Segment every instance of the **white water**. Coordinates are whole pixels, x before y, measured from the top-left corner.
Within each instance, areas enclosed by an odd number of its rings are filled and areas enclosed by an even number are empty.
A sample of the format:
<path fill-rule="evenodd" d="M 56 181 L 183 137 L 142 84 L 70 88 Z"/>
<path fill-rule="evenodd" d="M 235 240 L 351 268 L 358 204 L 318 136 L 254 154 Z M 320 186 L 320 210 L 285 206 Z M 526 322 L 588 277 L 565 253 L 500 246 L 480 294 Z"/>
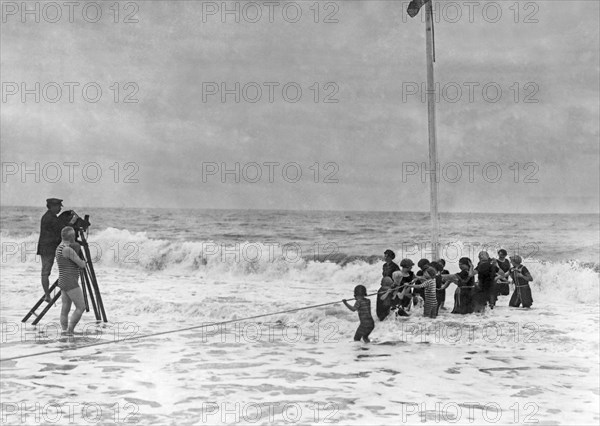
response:
<path fill-rule="evenodd" d="M 3 362 L 2 375 L 3 413 L 9 422 L 20 422 L 18 415 L 28 413 L 26 424 L 53 420 L 88 424 L 100 412 L 99 422 L 111 423 L 118 408 L 121 422 L 129 413 L 143 424 L 188 424 L 251 423 L 304 424 L 337 420 L 340 424 L 427 423 L 490 424 L 511 424 L 537 420 L 541 423 L 598 424 L 598 274 L 576 264 L 532 264 L 534 305 L 532 310 L 507 308 L 508 297 L 502 297 L 495 311 L 464 316 L 450 314 L 454 287 L 448 288 L 447 309 L 435 320 L 424 319 L 419 311 L 406 320 L 391 318 L 375 326 L 371 345 L 351 342 L 359 319 L 341 304 L 201 329 Z M 84 314 L 79 330 L 102 332 L 101 340 L 113 340 L 312 305 L 351 297 L 353 286 L 364 283 L 370 292 L 376 291 L 381 266 L 357 262 L 342 266 L 330 263 L 300 262 L 276 262 L 254 272 L 243 272 L 246 266 L 215 262 L 193 269 L 187 261 L 175 262 L 158 272 L 136 265 L 113 264 L 100 260 L 97 273 L 110 323 L 101 329 L 95 324 L 92 312 Z M 40 324 L 49 339 L 37 344 L 19 321 L 39 293 L 39 264 L 28 262 L 9 264 L 2 270 L 2 358 L 73 346 L 57 339 L 56 330 L 60 307 L 53 307 Z M 36 402 L 47 409 L 36 417 Z M 69 404 L 79 404 L 70 415 Z"/>

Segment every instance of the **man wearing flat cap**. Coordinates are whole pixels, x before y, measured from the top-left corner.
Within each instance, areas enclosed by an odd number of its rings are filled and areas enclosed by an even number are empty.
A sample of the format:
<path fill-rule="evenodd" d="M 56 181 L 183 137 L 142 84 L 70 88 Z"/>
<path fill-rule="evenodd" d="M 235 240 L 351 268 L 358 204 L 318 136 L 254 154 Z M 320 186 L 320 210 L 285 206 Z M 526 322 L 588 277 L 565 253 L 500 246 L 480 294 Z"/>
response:
<path fill-rule="evenodd" d="M 61 241 L 61 232 L 62 228 L 70 224 L 74 223 L 75 217 L 70 218 L 66 215 L 56 216 L 61 212 L 63 200 L 55 198 L 50 198 L 46 200 L 47 212 L 42 216 L 40 230 L 37 253 L 41 257 L 42 263 L 41 279 L 46 301 L 50 303 L 51 299 L 49 289 L 49 278 L 54 262 L 56 250 Z"/>

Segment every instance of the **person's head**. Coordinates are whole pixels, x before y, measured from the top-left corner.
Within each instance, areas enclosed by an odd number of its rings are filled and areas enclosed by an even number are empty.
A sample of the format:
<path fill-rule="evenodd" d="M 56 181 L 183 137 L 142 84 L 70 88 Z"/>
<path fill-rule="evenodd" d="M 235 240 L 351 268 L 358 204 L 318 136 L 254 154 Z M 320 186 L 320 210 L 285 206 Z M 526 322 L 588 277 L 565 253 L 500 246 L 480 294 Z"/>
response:
<path fill-rule="evenodd" d="M 435 277 L 437 273 L 436 269 L 434 267 L 428 266 L 424 271 L 424 277 L 431 279 Z"/>
<path fill-rule="evenodd" d="M 470 268 L 471 262 L 470 258 L 466 257 L 464 257 L 460 259 L 458 263 L 459 268 L 462 270 L 468 271 Z"/>
<path fill-rule="evenodd" d="M 522 260 L 521 256 L 517 255 L 515 255 L 510 257 L 510 260 L 515 267 L 517 267 L 522 264 Z"/>
<path fill-rule="evenodd" d="M 424 258 L 420 260 L 419 260 L 417 265 L 423 272 L 429 264 L 430 263 L 428 259 L 424 259 Z"/>
<path fill-rule="evenodd" d="M 391 287 L 393 284 L 393 279 L 388 276 L 384 277 L 383 277 L 381 281 L 381 286 L 386 287 Z"/>
<path fill-rule="evenodd" d="M 490 258 L 490 257 L 487 251 L 480 251 L 478 255 L 479 260 L 482 261 L 489 260 Z"/>
<path fill-rule="evenodd" d="M 68 226 L 64 227 L 61 231 L 61 236 L 62 240 L 70 243 L 75 242 L 75 232 L 73 228 Z"/>
<path fill-rule="evenodd" d="M 446 263 L 444 259 L 439 259 L 438 262 L 439 263 L 444 267 L 445 267 Z"/>
<path fill-rule="evenodd" d="M 400 262 L 400 266 L 402 269 L 402 270 L 407 272 L 411 270 L 411 269 L 414 265 L 414 263 L 411 259 L 405 258 Z"/>
<path fill-rule="evenodd" d="M 386 262 L 391 262 L 395 258 L 395 254 L 392 250 L 388 249 L 384 252 L 384 258 Z"/>
<path fill-rule="evenodd" d="M 53 214 L 57 214 L 61 211 L 62 207 L 62 202 L 63 200 L 55 198 L 50 198 L 46 200 L 46 205 L 49 211 L 50 210 Z"/>
<path fill-rule="evenodd" d="M 507 255 L 507 251 L 504 249 L 499 249 L 497 253 L 498 255 L 500 260 L 504 260 L 505 259 Z"/>
<path fill-rule="evenodd" d="M 433 268 L 437 271 L 435 272 L 442 272 L 444 268 L 442 264 L 438 261 L 432 261 L 428 266 Z"/>
<path fill-rule="evenodd" d="M 357 285 L 354 290 L 354 294 L 355 298 L 361 297 L 365 297 L 367 295 L 367 291 L 365 286 L 361 285 Z"/>

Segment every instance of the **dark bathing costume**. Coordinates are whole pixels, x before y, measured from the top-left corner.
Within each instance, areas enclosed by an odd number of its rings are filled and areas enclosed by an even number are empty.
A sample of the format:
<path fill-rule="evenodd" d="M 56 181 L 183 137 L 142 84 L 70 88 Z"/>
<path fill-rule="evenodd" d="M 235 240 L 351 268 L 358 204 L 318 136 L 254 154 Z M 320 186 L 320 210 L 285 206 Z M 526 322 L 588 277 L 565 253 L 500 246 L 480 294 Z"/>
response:
<path fill-rule="evenodd" d="M 513 278 L 515 285 L 515 289 L 510 299 L 509 306 L 514 307 L 518 307 L 522 304 L 524 308 L 529 308 L 533 303 L 531 288 L 528 281 L 523 278 L 517 278 L 515 273 L 513 273 Z M 525 266 L 520 265 L 514 269 L 524 275 L 530 274 Z"/>
<path fill-rule="evenodd" d="M 469 272 L 462 270 L 457 274 L 458 278 L 457 288 L 454 295 L 454 307 L 452 311 L 453 314 L 466 314 L 473 313 L 474 310 L 472 297 L 474 288 L 474 277 L 469 277 Z"/>
<path fill-rule="evenodd" d="M 380 288 L 377 295 L 376 308 L 376 313 L 379 320 L 383 321 L 389 314 L 390 310 L 392 306 L 391 296 L 388 296 L 385 300 L 381 300 L 380 296 L 387 291 L 387 288 L 381 287 Z M 388 277 L 392 280 L 392 274 L 395 272 L 400 270 L 400 268 L 395 262 L 391 261 L 390 263 L 384 263 L 383 267 L 382 276 L 383 278 Z"/>
<path fill-rule="evenodd" d="M 493 308 L 497 299 L 496 288 L 494 283 L 494 279 L 498 270 L 491 262 L 491 260 L 485 260 L 479 262 L 476 268 L 478 272 L 479 291 L 474 296 L 475 302 L 477 306 L 476 310 L 482 309 L 489 303 L 490 307 Z"/>

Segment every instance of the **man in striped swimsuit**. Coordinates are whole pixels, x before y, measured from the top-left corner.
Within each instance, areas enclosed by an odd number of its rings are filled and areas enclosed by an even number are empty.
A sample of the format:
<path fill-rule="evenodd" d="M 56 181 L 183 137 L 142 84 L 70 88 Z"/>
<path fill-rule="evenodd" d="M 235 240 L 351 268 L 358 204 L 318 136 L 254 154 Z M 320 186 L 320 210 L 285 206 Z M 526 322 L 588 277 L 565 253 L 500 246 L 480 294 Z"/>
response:
<path fill-rule="evenodd" d="M 62 294 L 61 298 L 62 306 L 60 320 L 61 326 L 63 333 L 72 334 L 83 313 L 85 306 L 82 290 L 78 284 L 80 269 L 85 269 L 86 263 L 78 256 L 79 248 L 79 244 L 75 242 L 75 230 L 71 227 L 64 227 L 61 232 L 62 241 L 56 250 L 56 261 L 58 265 L 59 273 L 58 286 L 61 290 Z M 68 320 L 68 316 L 73 302 L 76 308 L 71 317 L 70 323 Z"/>

